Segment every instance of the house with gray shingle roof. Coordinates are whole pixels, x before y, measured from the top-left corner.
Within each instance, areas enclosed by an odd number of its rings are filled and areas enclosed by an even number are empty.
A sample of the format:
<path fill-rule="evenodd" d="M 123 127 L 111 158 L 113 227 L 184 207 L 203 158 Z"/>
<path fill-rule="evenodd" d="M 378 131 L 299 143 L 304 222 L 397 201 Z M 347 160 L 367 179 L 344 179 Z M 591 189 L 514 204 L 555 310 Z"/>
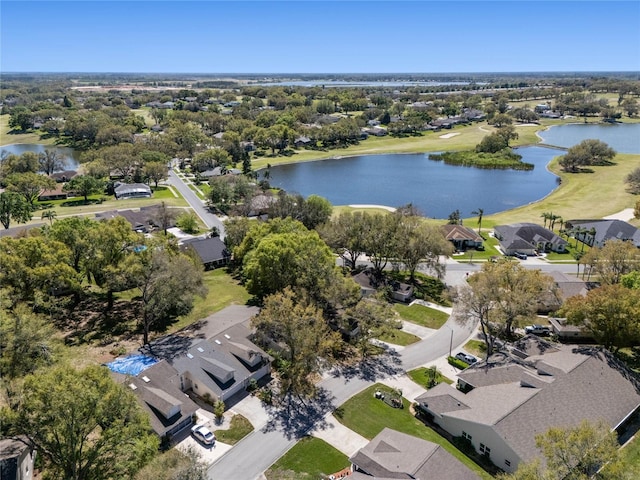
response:
<path fill-rule="evenodd" d="M 565 228 L 570 230 L 575 229 L 575 234 L 577 239 L 590 246 L 602 247 L 609 240 L 616 240 L 631 241 L 636 247 L 640 248 L 640 229 L 622 220 L 596 219 L 594 220 L 570 220 L 565 223 Z"/>
<path fill-rule="evenodd" d="M 534 336 L 526 336 L 510 352 L 502 352 L 472 366 L 459 375 L 459 389 L 442 383 L 416 398 L 417 405 L 429 419 L 454 436 L 467 438 L 478 452 L 488 456 L 495 465 L 508 472 L 516 471 L 519 463 L 539 458 L 544 461 L 535 443 L 535 436 L 555 426 L 575 426 L 585 419 L 592 422 L 603 421 L 616 430 L 624 429 L 629 418 L 640 409 L 640 384 L 636 376 L 607 351 L 599 348 L 552 344 Z"/>
<path fill-rule="evenodd" d="M 385 428 L 364 447 L 357 452 L 350 458 L 353 474 L 349 477 L 354 480 L 411 479 L 466 480 L 479 480 L 479 476 L 458 460 L 441 446 L 425 440 L 387 428 Z"/>
<path fill-rule="evenodd" d="M 118 378 L 124 385 L 128 386 L 138 398 L 138 402 L 149 415 L 151 426 L 158 436 L 162 437 L 175 434 L 192 424 L 192 417 L 199 407 L 181 389 L 183 380 L 177 370 L 170 365 L 167 361 L 163 360 L 145 369 L 135 377 Z"/>
<path fill-rule="evenodd" d="M 502 225 L 494 227 L 494 236 L 499 240 L 502 251 L 506 255 L 512 255 L 518 252 L 524 253 L 528 255 L 536 255 L 536 252 L 546 252 L 551 251 L 560 253 L 565 252 L 568 242 L 549 230 L 539 225 L 531 223 L 518 223 L 509 225 Z"/>

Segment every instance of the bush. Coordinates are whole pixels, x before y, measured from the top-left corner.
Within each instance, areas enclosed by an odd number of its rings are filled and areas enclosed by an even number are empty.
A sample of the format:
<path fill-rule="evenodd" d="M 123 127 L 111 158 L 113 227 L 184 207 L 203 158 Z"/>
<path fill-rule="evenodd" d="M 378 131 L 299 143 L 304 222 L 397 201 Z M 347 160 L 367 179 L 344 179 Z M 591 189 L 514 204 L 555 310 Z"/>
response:
<path fill-rule="evenodd" d="M 198 233 L 198 220 L 195 213 L 191 212 L 185 212 L 178 217 L 176 221 L 176 225 L 184 232 L 188 234 L 193 234 Z"/>
<path fill-rule="evenodd" d="M 258 389 L 258 383 L 256 379 L 255 378 L 251 378 L 248 383 L 246 390 L 249 392 L 252 392 Z"/>
<path fill-rule="evenodd" d="M 460 360 L 452 356 L 449 356 L 447 360 L 449 364 L 457 368 L 462 370 L 467 368 L 469 366 L 467 363 Z"/>
<path fill-rule="evenodd" d="M 217 422 L 220 423 L 224 415 L 225 409 L 226 408 L 225 403 L 221 400 L 219 400 L 215 402 L 214 407 L 214 414 Z"/>

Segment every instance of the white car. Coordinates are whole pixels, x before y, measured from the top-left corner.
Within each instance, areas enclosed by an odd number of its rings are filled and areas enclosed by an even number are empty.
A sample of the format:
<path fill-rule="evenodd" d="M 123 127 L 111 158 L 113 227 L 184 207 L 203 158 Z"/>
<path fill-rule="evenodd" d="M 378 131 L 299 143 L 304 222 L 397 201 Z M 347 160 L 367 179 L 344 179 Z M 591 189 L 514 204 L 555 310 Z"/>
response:
<path fill-rule="evenodd" d="M 201 442 L 206 445 L 214 445 L 216 439 L 214 434 L 208 428 L 203 425 L 196 425 L 191 428 L 191 432 L 194 438 L 195 438 Z"/>

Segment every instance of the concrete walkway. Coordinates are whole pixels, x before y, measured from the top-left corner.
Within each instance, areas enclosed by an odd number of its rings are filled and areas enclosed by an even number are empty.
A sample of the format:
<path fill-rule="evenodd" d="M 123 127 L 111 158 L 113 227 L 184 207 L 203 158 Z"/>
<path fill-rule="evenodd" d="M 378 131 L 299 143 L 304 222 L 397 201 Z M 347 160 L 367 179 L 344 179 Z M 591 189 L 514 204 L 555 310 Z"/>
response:
<path fill-rule="evenodd" d="M 322 429 L 318 429 L 312 432 L 313 436 L 323 440 L 349 457 L 356 453 L 359 449 L 364 447 L 369 441 L 364 437 L 356 433 L 337 421 L 333 414 L 329 414 L 325 418 L 326 423 Z"/>

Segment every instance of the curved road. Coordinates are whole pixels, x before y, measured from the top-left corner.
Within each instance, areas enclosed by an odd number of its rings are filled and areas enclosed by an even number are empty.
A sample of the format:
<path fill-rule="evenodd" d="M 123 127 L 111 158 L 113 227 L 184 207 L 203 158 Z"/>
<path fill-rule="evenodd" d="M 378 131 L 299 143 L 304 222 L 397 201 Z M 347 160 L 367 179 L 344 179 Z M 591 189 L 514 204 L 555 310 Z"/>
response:
<path fill-rule="evenodd" d="M 308 428 L 297 430 L 297 438 L 288 435 L 280 428 L 260 425 L 256 425 L 256 430 L 246 437 L 209 468 L 208 479 L 224 480 L 228 479 L 241 480 L 253 480 L 261 477 L 262 473 L 267 469 L 294 445 L 301 434 L 313 432 L 315 426 L 311 424 Z M 465 343 L 476 327 L 469 324 L 463 325 L 455 321 L 453 314 L 441 329 L 428 338 L 404 348 L 396 357 L 395 374 L 404 372 L 433 361 L 448 354 L 451 344 L 454 349 Z M 326 378 L 318 385 L 331 397 L 329 403 L 325 404 L 322 414 L 327 414 L 353 396 L 377 381 L 383 381 L 391 376 L 383 366 L 378 371 L 361 371 L 351 375 L 337 374 Z M 321 425 L 321 418 L 317 423 Z"/>

